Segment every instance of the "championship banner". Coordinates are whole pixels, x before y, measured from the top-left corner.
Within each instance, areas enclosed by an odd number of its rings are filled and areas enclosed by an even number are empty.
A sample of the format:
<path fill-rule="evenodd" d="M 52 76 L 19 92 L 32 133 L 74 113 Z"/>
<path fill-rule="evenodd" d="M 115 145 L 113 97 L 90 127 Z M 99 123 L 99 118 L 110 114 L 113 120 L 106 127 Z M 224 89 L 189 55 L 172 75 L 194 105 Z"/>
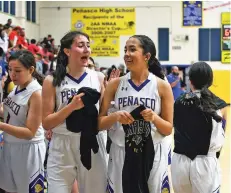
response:
<path fill-rule="evenodd" d="M 229 12 L 225 12 L 221 14 L 221 46 L 221 62 L 225 64 L 230 64 L 230 57 L 231 41 L 230 37 L 231 33 L 231 27 L 230 18 L 231 14 Z"/>
<path fill-rule="evenodd" d="M 183 1 L 182 4 L 182 9 L 183 13 L 182 24 L 183 27 L 193 27 L 202 26 L 203 22 L 202 11 L 203 10 L 202 5 L 202 1 Z"/>
<path fill-rule="evenodd" d="M 91 42 L 92 56 L 101 56 L 114 57 L 119 56 L 120 44 L 120 35 L 131 35 L 135 34 L 135 19 L 136 15 L 135 12 L 135 8 L 127 8 L 73 8 L 71 11 L 71 29 L 81 31 L 88 34 L 90 36 Z"/>

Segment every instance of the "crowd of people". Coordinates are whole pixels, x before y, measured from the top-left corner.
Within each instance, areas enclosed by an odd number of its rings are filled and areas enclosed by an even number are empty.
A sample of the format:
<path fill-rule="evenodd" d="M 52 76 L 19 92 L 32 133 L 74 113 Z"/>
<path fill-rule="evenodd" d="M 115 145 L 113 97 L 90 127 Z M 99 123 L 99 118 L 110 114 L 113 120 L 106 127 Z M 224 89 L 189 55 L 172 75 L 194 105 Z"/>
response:
<path fill-rule="evenodd" d="M 154 42 L 148 37 L 144 35 L 135 35 L 130 37 L 124 46 L 124 61 L 127 69 L 122 65 L 117 69 L 114 65 L 107 70 L 106 76 L 97 70 L 94 60 L 91 56 L 90 39 L 87 34 L 77 31 L 68 32 L 60 41 L 60 48 L 57 53 L 52 49 L 53 41 L 49 35 L 42 43 L 42 52 L 34 39 L 29 45 L 17 44 L 22 32 L 18 27 L 13 27 L 16 38 L 9 42 L 9 48 L 2 55 L 3 61 L 7 61 L 7 72 L 2 75 L 3 85 L 9 77 L 15 86 L 11 91 L 5 95 L 0 113 L 4 120 L 0 124 L 4 142 L 0 150 L 0 188 L 7 192 L 25 193 L 30 192 L 44 192 L 44 181 L 48 180 L 48 193 L 105 193 L 149 193 L 170 192 L 168 166 L 169 148 L 166 148 L 166 136 L 171 135 L 174 126 L 175 133 L 174 138 L 175 144 L 171 170 L 174 193 L 196 193 L 219 192 L 221 184 L 221 178 L 218 158 L 224 142 L 225 132 L 226 110 L 227 103 L 208 90 L 213 81 L 213 73 L 211 68 L 206 62 L 199 62 L 192 65 L 189 74 L 191 91 L 178 97 L 175 102 L 171 86 L 168 82 L 160 63 L 156 57 L 156 48 Z M 43 64 L 46 59 L 54 61 L 55 65 L 51 62 L 46 71 Z M 44 161 L 46 164 L 47 176 L 44 170 Z M 51 71 L 51 66 L 56 66 Z M 46 145 L 45 135 L 48 141 Z"/>
<path fill-rule="evenodd" d="M 57 54 L 59 48 L 55 46 L 55 41 L 50 34 L 46 37 L 39 41 L 32 39 L 30 40 L 26 38 L 26 33 L 25 29 L 19 26 L 16 26 L 12 25 L 12 23 L 11 19 L 8 19 L 7 23 L 5 25 L 1 24 L 0 25 L 0 47 L 2 55 L 2 60 L 6 63 L 8 63 L 9 57 L 14 53 L 17 51 L 22 50 L 27 50 L 31 52 L 34 56 L 36 59 L 36 67 L 37 71 L 43 75 L 46 75 L 55 70 L 51 68 L 51 64 Z"/>

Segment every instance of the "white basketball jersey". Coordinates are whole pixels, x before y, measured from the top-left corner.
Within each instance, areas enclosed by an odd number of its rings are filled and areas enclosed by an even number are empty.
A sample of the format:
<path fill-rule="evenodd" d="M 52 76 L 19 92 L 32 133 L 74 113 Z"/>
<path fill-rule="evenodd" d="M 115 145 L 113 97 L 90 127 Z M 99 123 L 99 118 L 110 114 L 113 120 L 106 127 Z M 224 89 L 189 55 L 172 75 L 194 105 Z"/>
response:
<path fill-rule="evenodd" d="M 161 100 L 158 92 L 157 81 L 157 77 L 151 73 L 149 73 L 148 79 L 145 81 L 139 86 L 137 86 L 132 82 L 130 73 L 128 73 L 123 77 L 121 78 L 119 86 L 118 86 L 114 101 L 115 103 L 115 111 L 126 110 L 124 111 L 130 112 L 129 113 L 140 105 L 144 105 L 147 108 L 149 108 L 159 115 L 161 110 Z M 116 144 L 120 146 L 125 146 L 125 134 L 123 128 L 121 124 L 117 122 L 117 123 L 114 124 L 109 132 L 109 135 L 112 141 Z M 157 143 L 161 141 L 164 137 L 157 131 L 155 126 L 151 123 L 152 129 L 151 133 L 154 139 L 156 139 L 154 143 Z"/>
<path fill-rule="evenodd" d="M 41 85 L 35 79 L 30 83 L 29 83 L 27 87 L 23 89 L 19 90 L 18 91 L 19 87 L 15 86 L 13 90 L 4 101 L 4 122 L 9 124 L 12 125 L 20 127 L 26 127 L 26 122 L 29 108 L 28 103 L 31 96 L 34 92 L 42 89 Z M 24 139 L 20 139 L 8 134 L 4 131 L 4 141 L 11 143 L 28 143 L 28 140 Z M 42 124 L 41 124 L 38 129 L 36 133 L 34 138 L 29 141 L 33 142 L 37 141 L 44 140 L 44 129 L 42 128 Z"/>
<path fill-rule="evenodd" d="M 56 87 L 56 111 L 60 111 L 63 108 L 68 104 L 68 101 L 72 96 L 77 94 L 78 90 L 82 87 L 89 87 L 95 89 L 99 92 L 100 92 L 100 84 L 98 76 L 96 72 L 92 70 L 86 68 L 86 70 L 83 74 L 79 79 L 75 79 L 75 78 L 68 74 L 67 74 L 59 87 Z M 79 133 L 74 133 L 67 130 L 66 126 L 66 122 L 64 120 L 64 122 L 53 129 L 54 133 L 70 135 L 79 135 Z M 98 102 L 96 106 L 98 110 L 99 108 L 99 104 Z"/>
<path fill-rule="evenodd" d="M 216 152 L 220 151 L 224 143 L 225 137 L 225 133 L 223 128 L 222 127 L 222 122 L 216 122 L 214 119 L 212 120 L 213 128 L 211 136 L 210 143 L 209 152 Z M 219 109 L 217 112 L 218 115 L 222 116 L 221 112 Z"/>

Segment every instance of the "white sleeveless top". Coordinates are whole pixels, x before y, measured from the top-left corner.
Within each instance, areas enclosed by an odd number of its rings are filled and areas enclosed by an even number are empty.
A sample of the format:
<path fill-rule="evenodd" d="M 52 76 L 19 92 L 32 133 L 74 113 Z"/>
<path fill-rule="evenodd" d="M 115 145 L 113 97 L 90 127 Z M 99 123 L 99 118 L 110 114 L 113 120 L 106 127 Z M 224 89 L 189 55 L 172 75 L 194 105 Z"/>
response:
<path fill-rule="evenodd" d="M 118 86 L 114 101 L 115 103 L 114 108 L 116 108 L 112 111 L 126 110 L 124 111 L 130 112 L 136 108 L 140 105 L 144 105 L 147 109 L 148 108 L 152 109 L 155 113 L 159 115 L 161 111 L 161 99 L 158 92 L 157 81 L 157 77 L 151 73 L 149 73 L 148 79 L 143 82 L 140 86 L 137 86 L 132 82 L 130 72 L 121 78 L 119 86 Z M 125 146 L 125 134 L 123 128 L 121 124 L 117 122 L 112 127 L 109 131 L 109 135 L 112 141 L 116 144 L 120 146 Z M 151 133 L 153 140 L 154 138 L 154 143 L 160 143 L 164 137 L 163 135 L 158 132 L 154 124 L 151 123 L 152 128 Z"/>
<path fill-rule="evenodd" d="M 59 87 L 56 87 L 56 111 L 60 111 L 63 108 L 68 104 L 68 100 L 74 95 L 77 94 L 78 90 L 82 87 L 89 87 L 95 89 L 99 92 L 100 92 L 100 84 L 98 76 L 96 72 L 87 68 L 86 67 L 86 71 L 83 74 L 79 79 L 75 79 L 75 78 L 68 74 L 67 74 Z M 55 133 L 69 135 L 80 135 L 80 133 L 75 133 L 68 131 L 66 125 L 66 121 L 64 121 L 64 122 L 55 127 L 52 131 Z M 99 103 L 97 103 L 96 106 L 99 111 Z"/>
<path fill-rule="evenodd" d="M 18 91 L 18 86 L 15 86 L 13 90 L 4 101 L 4 122 L 9 124 L 12 125 L 20 127 L 26 127 L 26 122 L 29 108 L 28 103 L 31 96 L 34 92 L 42 89 L 41 85 L 35 79 L 30 83 L 29 83 L 27 87 L 23 89 L 19 90 Z M 4 141 L 8 142 L 9 143 L 29 143 L 36 142 L 44 140 L 44 130 L 42 127 L 42 122 L 36 133 L 34 138 L 30 140 L 22 139 L 17 138 L 4 132 Z"/>

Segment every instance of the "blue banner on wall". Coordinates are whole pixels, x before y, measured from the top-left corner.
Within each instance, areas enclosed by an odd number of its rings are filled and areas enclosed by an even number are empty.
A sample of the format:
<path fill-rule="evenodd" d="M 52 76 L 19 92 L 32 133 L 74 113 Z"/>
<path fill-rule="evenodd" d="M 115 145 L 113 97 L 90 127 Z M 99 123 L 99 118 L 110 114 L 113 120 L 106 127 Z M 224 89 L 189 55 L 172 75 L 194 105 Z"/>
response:
<path fill-rule="evenodd" d="M 203 21 L 202 14 L 203 9 L 202 6 L 202 1 L 184 1 L 182 2 L 183 12 L 183 26 L 187 27 L 198 26 L 202 26 Z"/>

